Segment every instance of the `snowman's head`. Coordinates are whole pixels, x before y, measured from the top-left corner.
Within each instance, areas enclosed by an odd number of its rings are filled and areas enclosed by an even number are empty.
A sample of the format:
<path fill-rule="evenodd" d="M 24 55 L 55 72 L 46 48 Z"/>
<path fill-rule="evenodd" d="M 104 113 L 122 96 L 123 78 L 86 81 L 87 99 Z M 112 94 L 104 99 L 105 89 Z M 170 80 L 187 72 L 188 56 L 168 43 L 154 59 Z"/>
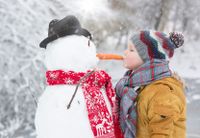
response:
<path fill-rule="evenodd" d="M 66 70 L 81 71 L 85 71 L 92 68 L 96 67 L 98 60 L 98 58 L 96 56 L 96 48 L 93 42 L 88 39 L 88 38 L 84 36 L 74 35 L 70 35 L 58 39 L 48 44 L 46 48 L 45 55 L 45 63 L 48 70 L 52 70 L 61 69 Z M 88 43 L 89 41 L 89 45 Z"/>
<path fill-rule="evenodd" d="M 48 35 L 48 37 L 43 40 L 40 44 L 40 47 L 46 49 L 46 56 L 45 63 L 47 67 L 48 70 L 52 70 L 61 69 L 66 70 L 81 71 L 85 71 L 92 68 L 96 66 L 98 60 L 96 57 L 96 50 L 94 45 L 92 41 L 91 41 L 89 46 L 88 43 L 92 38 L 91 35 L 89 31 L 81 27 L 80 23 L 76 17 L 72 15 L 70 15 L 60 20 L 56 19 L 52 20 L 49 24 Z"/>

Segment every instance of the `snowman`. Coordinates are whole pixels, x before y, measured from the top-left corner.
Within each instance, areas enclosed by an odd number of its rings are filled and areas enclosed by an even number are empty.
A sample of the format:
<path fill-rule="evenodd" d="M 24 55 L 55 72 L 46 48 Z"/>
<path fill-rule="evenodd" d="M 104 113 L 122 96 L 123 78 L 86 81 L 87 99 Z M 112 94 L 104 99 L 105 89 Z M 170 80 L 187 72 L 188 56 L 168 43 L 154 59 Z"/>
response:
<path fill-rule="evenodd" d="M 45 49 L 45 64 L 47 69 L 46 74 L 46 80 L 47 84 L 45 90 L 39 99 L 35 119 L 35 123 L 37 138 L 115 138 L 114 128 L 115 129 L 114 117 L 115 93 L 113 89 L 112 90 L 111 78 L 105 71 L 95 69 L 99 60 L 96 55 L 96 49 L 94 44 L 91 40 L 92 38 L 90 33 L 87 29 L 82 28 L 78 20 L 75 16 L 70 15 L 60 20 L 52 20 L 49 24 L 48 37 L 40 43 L 40 47 Z"/>

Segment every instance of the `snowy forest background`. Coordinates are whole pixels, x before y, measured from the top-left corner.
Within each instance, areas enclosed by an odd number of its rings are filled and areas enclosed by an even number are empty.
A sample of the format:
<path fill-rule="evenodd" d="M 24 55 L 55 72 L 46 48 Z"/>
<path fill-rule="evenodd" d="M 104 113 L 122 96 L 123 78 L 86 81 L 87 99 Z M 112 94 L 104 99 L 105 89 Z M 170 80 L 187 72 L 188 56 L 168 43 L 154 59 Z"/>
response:
<path fill-rule="evenodd" d="M 35 138 L 35 129 L 33 124 L 35 111 L 36 110 L 34 101 L 41 95 L 45 87 L 45 67 L 43 63 L 44 54 L 44 50 L 39 48 L 40 41 L 46 37 L 49 21 L 56 18 L 61 19 L 67 15 L 72 14 L 78 17 L 83 27 L 87 28 L 93 35 L 94 41 L 97 46 L 97 52 L 107 52 L 123 54 L 123 50 L 125 49 L 129 35 L 135 31 L 143 29 L 150 29 L 168 32 L 175 31 L 183 32 L 185 39 L 185 43 L 184 47 L 177 49 L 174 57 L 171 63 L 172 68 L 182 76 L 186 82 L 187 88 L 186 92 L 188 109 L 187 114 L 187 138 L 200 138 L 200 112 L 199 108 L 200 102 L 200 45 L 200 0 L 108 0 L 33 0 L 0 0 L 0 16 L 1 20 L 0 25 L 0 111 L 0 138 Z M 122 76 L 124 71 L 119 61 L 100 61 L 99 67 L 106 70 L 113 78 L 113 83 Z"/>

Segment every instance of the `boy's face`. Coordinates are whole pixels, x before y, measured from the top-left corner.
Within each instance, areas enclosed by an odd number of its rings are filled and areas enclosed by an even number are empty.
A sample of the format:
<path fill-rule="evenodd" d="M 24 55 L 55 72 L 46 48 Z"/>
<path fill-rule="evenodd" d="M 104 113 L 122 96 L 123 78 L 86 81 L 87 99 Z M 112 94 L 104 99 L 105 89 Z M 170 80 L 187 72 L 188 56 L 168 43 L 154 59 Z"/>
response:
<path fill-rule="evenodd" d="M 124 63 L 124 67 L 131 70 L 134 70 L 144 63 L 138 53 L 133 43 L 129 41 L 127 49 L 124 51 L 124 61 L 123 59 Z"/>

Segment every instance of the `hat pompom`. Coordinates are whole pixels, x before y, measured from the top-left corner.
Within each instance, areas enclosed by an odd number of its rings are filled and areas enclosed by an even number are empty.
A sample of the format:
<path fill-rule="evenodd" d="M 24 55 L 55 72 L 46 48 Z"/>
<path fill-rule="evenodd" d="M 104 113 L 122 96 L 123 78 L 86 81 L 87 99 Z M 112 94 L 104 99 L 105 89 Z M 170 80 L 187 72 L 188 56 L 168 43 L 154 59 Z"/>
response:
<path fill-rule="evenodd" d="M 183 34 L 175 32 L 171 32 L 169 37 L 170 37 L 171 40 L 174 44 L 176 48 L 177 48 L 181 47 L 184 43 L 184 38 Z"/>

